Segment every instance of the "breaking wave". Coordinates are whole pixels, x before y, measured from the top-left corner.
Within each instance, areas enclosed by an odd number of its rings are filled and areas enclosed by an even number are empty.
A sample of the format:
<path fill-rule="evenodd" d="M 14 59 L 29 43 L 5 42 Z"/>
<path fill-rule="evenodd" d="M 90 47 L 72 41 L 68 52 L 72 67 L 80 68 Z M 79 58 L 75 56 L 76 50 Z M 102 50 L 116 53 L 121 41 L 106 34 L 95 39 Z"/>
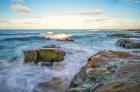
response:
<path fill-rule="evenodd" d="M 63 33 L 59 34 L 55 34 L 52 32 L 43 32 L 45 33 L 41 33 L 40 36 L 41 37 L 46 39 L 59 40 L 72 40 L 72 35 L 65 34 Z"/>

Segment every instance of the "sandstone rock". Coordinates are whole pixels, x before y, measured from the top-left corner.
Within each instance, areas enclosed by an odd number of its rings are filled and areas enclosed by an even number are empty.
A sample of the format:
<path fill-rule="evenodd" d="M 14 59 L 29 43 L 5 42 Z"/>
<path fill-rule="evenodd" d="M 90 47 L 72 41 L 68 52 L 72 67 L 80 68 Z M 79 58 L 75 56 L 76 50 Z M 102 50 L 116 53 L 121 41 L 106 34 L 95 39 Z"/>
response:
<path fill-rule="evenodd" d="M 125 78 L 129 78 L 129 80 L 133 79 L 132 80 L 137 79 L 137 80 L 137 83 L 139 80 L 139 84 L 140 82 L 140 64 L 137 60 L 136 63 L 131 63 L 133 62 L 135 61 L 133 61 L 130 63 L 124 64 L 116 73 L 114 79 L 120 79 Z M 138 80 L 137 77 L 138 78 L 139 78 Z M 138 63 L 137 64 L 137 62 L 138 62 Z"/>
<path fill-rule="evenodd" d="M 81 68 L 80 72 L 74 77 L 70 85 L 70 90 L 75 90 L 74 91 L 75 92 L 83 92 L 82 86 L 85 84 L 90 84 L 92 83 L 93 85 L 91 90 L 96 90 L 99 86 L 97 85 L 97 88 L 96 85 L 96 84 L 104 83 L 102 82 L 107 82 L 112 79 L 116 71 L 120 66 L 121 65 L 122 65 L 130 60 L 139 60 L 140 58 L 140 57 L 132 54 L 126 53 L 128 52 L 118 51 L 113 51 L 110 50 L 106 51 L 101 51 L 90 57 L 87 64 Z M 130 61 L 133 62 L 139 62 L 137 61 Z M 78 89 L 78 91 L 75 91 L 76 90 Z M 86 88 L 88 88 L 87 86 Z M 69 91 L 71 92 L 73 91 L 71 91 Z M 99 90 L 98 92 L 100 92 Z M 107 92 L 106 90 L 105 92 Z"/>
<path fill-rule="evenodd" d="M 123 65 L 122 66 L 116 73 L 113 79 L 112 80 L 105 83 L 104 84 L 102 87 L 100 87 L 93 92 L 139 92 L 140 84 L 140 63 L 128 63 Z"/>
<path fill-rule="evenodd" d="M 107 51 L 101 51 L 94 55 L 90 57 L 88 61 L 89 61 L 87 65 L 91 67 L 102 66 L 106 65 L 104 64 L 119 63 L 114 61 L 119 61 L 121 59 L 129 60 L 136 59 L 140 58 L 139 56 L 133 55 L 126 52 L 120 51 L 113 51 L 109 50 Z"/>
<path fill-rule="evenodd" d="M 72 88 L 66 91 L 67 92 L 90 92 L 89 88 Z"/>
<path fill-rule="evenodd" d="M 129 49 L 136 49 L 140 48 L 140 40 L 136 40 L 128 39 L 121 39 L 117 41 L 116 44 L 118 46 L 123 47 Z"/>

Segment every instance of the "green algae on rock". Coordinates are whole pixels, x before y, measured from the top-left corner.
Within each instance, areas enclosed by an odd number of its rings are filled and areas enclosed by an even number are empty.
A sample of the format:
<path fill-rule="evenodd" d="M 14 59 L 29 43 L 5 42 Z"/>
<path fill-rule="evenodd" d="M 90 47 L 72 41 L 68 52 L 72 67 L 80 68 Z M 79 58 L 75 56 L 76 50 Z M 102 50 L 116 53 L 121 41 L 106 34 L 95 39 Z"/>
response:
<path fill-rule="evenodd" d="M 25 63 L 36 64 L 40 63 L 41 65 L 46 66 L 46 65 L 51 66 L 56 62 L 59 62 L 64 60 L 64 58 L 65 52 L 61 50 L 54 48 L 41 48 L 43 49 L 36 50 L 32 50 L 24 51 L 24 59 Z"/>
<path fill-rule="evenodd" d="M 64 59 L 65 52 L 64 54 L 64 52 L 57 49 L 47 48 L 42 48 L 44 49 L 40 49 L 38 55 L 39 53 L 39 61 L 48 62 L 57 62 L 65 60 Z"/>
<path fill-rule="evenodd" d="M 38 59 L 38 51 L 36 50 L 27 50 L 29 51 L 24 51 L 24 59 L 25 63 L 33 63 L 33 64 L 37 63 Z"/>

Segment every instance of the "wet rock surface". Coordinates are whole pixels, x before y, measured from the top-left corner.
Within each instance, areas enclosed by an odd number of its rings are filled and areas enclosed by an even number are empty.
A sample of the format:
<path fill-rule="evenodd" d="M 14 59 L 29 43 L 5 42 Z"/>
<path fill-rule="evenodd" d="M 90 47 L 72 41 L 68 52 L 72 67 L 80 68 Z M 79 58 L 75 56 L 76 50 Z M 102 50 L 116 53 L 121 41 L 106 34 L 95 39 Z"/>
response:
<path fill-rule="evenodd" d="M 24 59 L 25 63 L 35 64 L 39 64 L 40 63 L 42 65 L 46 65 L 44 66 L 51 65 L 49 66 L 55 65 L 59 65 L 57 64 L 56 63 L 64 60 L 65 52 L 56 48 L 42 48 L 38 50 L 32 50 L 24 51 Z"/>
<path fill-rule="evenodd" d="M 116 42 L 116 46 L 118 46 L 128 49 L 139 49 L 140 47 L 140 40 L 138 39 L 121 39 Z"/>
<path fill-rule="evenodd" d="M 105 83 L 104 84 L 103 86 L 97 89 L 93 92 L 139 92 L 140 82 L 140 63 L 128 63 L 123 65 L 122 65 L 120 69 L 118 70 L 117 71 L 114 77 L 113 79 L 112 77 L 112 80 Z"/>
<path fill-rule="evenodd" d="M 113 35 L 108 35 L 108 37 L 119 38 L 128 38 L 133 37 L 135 36 L 131 36 L 126 34 L 111 34 Z"/>
<path fill-rule="evenodd" d="M 51 45 L 45 46 L 42 48 L 61 48 L 61 47 L 53 44 Z"/>
<path fill-rule="evenodd" d="M 80 72 L 74 77 L 70 85 L 70 89 L 67 90 L 67 92 L 138 92 L 138 90 L 140 86 L 140 67 L 140 57 L 123 51 L 114 51 L 109 50 L 105 51 L 101 51 L 90 57 L 87 64 L 81 68 Z"/>

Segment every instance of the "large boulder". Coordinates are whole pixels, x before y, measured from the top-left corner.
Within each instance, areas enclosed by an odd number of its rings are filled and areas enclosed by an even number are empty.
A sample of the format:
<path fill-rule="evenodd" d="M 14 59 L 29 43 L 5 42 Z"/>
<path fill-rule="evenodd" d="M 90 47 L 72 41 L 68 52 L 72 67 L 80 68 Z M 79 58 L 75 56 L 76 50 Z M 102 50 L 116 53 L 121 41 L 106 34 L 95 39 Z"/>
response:
<path fill-rule="evenodd" d="M 87 92 L 85 91 L 82 90 L 86 90 L 94 90 L 104 84 L 101 83 L 111 80 L 119 66 L 130 60 L 136 60 L 140 59 L 140 57 L 132 54 L 126 53 L 128 52 L 118 51 L 113 51 L 109 50 L 107 51 L 101 51 L 90 57 L 87 64 L 81 68 L 80 72 L 74 77 L 70 85 L 70 89 L 66 92 Z M 84 86 L 85 84 L 89 86 Z M 86 91 L 88 92 L 90 91 Z"/>
<path fill-rule="evenodd" d="M 57 62 L 65 60 L 64 59 L 64 55 L 65 55 L 64 51 L 58 50 L 59 49 L 49 48 L 43 48 L 38 51 L 39 57 L 39 61 L 48 62 Z"/>
<path fill-rule="evenodd" d="M 43 49 L 36 50 L 32 50 L 24 51 L 24 59 L 25 63 L 35 64 L 48 65 L 52 66 L 54 63 L 59 62 L 64 60 L 64 58 L 65 52 L 56 48 L 41 48 Z"/>
<path fill-rule="evenodd" d="M 139 49 L 140 47 L 140 40 L 138 38 L 137 40 L 131 39 L 121 39 L 117 41 L 116 44 L 118 46 L 123 47 L 129 49 Z"/>

